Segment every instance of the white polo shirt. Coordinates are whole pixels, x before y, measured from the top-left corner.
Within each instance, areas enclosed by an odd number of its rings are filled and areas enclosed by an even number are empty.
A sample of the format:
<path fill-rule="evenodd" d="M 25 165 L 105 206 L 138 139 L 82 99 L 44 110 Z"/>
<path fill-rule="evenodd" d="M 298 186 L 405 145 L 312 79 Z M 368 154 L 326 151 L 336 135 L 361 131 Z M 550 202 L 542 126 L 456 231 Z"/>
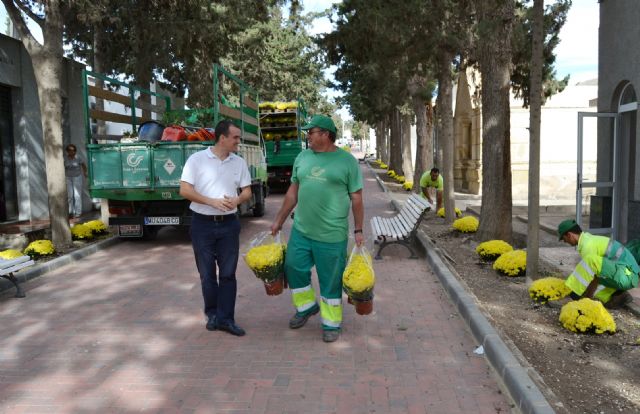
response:
<path fill-rule="evenodd" d="M 211 198 L 236 197 L 238 189 L 251 185 L 251 177 L 246 163 L 244 159 L 231 152 L 223 162 L 214 154 L 211 147 L 193 154 L 186 160 L 180 180 L 193 185 L 196 192 Z M 235 213 L 237 209 L 230 211 L 222 211 L 208 205 L 191 202 L 190 209 L 195 212 L 206 215 L 222 215 Z"/>

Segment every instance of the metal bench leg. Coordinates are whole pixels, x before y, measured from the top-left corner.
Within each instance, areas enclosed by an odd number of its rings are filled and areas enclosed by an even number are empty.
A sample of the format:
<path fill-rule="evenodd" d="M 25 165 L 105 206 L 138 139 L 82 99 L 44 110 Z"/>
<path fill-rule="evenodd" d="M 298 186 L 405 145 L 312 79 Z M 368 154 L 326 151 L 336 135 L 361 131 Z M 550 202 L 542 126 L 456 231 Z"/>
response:
<path fill-rule="evenodd" d="M 0 277 L 4 278 L 10 281 L 14 285 L 16 289 L 16 293 L 14 297 L 19 298 L 23 298 L 26 296 L 20 285 L 19 285 L 17 280 L 13 275 L 13 273 L 11 273 L 7 275 L 0 275 Z"/>
<path fill-rule="evenodd" d="M 373 242 L 375 243 L 373 244 L 379 244 L 379 248 L 377 253 L 374 258 L 376 260 L 380 260 L 382 259 L 381 252 L 385 246 L 389 244 L 386 240 L 386 237 L 382 236 L 381 236 Z"/>

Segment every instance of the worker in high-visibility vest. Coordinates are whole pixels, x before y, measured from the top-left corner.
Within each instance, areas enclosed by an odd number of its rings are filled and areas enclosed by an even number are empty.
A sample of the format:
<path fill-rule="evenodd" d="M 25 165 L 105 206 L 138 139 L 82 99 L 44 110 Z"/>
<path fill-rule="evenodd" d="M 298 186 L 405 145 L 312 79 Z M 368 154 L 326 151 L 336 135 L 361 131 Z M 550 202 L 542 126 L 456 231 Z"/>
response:
<path fill-rule="evenodd" d="M 575 220 L 569 219 L 560 223 L 558 227 L 558 233 L 560 240 L 577 247 L 582 260 L 565 281 L 566 286 L 572 290 L 574 299 L 581 298 L 590 298 L 599 300 L 608 308 L 616 308 L 631 302 L 633 297 L 626 291 L 638 286 L 640 267 L 629 250 L 624 247 L 620 242 L 604 236 L 593 235 L 582 230 Z"/>

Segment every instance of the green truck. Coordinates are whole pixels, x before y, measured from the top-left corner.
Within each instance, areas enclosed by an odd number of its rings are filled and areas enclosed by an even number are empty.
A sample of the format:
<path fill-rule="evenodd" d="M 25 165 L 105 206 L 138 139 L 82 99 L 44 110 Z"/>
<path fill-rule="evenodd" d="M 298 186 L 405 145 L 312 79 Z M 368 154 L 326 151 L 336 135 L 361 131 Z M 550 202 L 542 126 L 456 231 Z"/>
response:
<path fill-rule="evenodd" d="M 286 189 L 289 184 L 294 160 L 301 151 L 307 147 L 301 128 L 307 120 L 307 113 L 302 99 L 291 102 L 261 102 L 260 107 L 260 120 L 262 137 L 265 145 L 269 189 Z"/>
<path fill-rule="evenodd" d="M 83 85 L 85 105 L 85 121 L 90 195 L 108 206 L 109 225 L 117 226 L 119 236 L 152 239 L 163 225 L 188 226 L 191 222 L 190 202 L 179 195 L 180 178 L 185 161 L 194 153 L 214 145 L 214 140 L 204 140 L 208 136 L 212 138 L 212 128 L 222 119 L 231 119 L 241 128 L 242 138 L 238 154 L 246 160 L 252 179 L 253 199 L 239 206 L 240 215 L 264 216 L 267 181 L 265 150 L 261 136 L 258 112 L 258 93 L 219 65 L 213 67 L 214 91 L 214 106 L 205 110 L 179 110 L 172 106 L 172 99 L 167 95 L 145 89 L 90 71 L 85 71 Z M 190 122 L 196 125 L 182 125 L 184 136 L 177 140 L 164 140 L 164 120 Z M 104 121 L 106 129 L 99 135 L 93 123 L 99 120 Z M 95 103 L 98 99 L 103 105 L 98 107 Z"/>

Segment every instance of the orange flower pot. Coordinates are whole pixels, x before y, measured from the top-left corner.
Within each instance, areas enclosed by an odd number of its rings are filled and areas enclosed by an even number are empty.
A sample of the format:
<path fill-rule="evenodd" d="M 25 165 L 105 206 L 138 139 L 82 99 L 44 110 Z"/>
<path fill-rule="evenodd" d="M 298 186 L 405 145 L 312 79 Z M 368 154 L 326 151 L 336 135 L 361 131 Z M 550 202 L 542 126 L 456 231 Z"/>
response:
<path fill-rule="evenodd" d="M 264 284 L 267 295 L 272 296 L 278 295 L 282 293 L 284 287 L 284 283 L 283 279 L 279 278 L 272 282 L 264 282 Z"/>
<path fill-rule="evenodd" d="M 367 315 L 371 313 L 373 308 L 373 300 L 363 301 L 352 300 L 355 305 L 355 309 L 357 314 L 362 315 Z"/>

